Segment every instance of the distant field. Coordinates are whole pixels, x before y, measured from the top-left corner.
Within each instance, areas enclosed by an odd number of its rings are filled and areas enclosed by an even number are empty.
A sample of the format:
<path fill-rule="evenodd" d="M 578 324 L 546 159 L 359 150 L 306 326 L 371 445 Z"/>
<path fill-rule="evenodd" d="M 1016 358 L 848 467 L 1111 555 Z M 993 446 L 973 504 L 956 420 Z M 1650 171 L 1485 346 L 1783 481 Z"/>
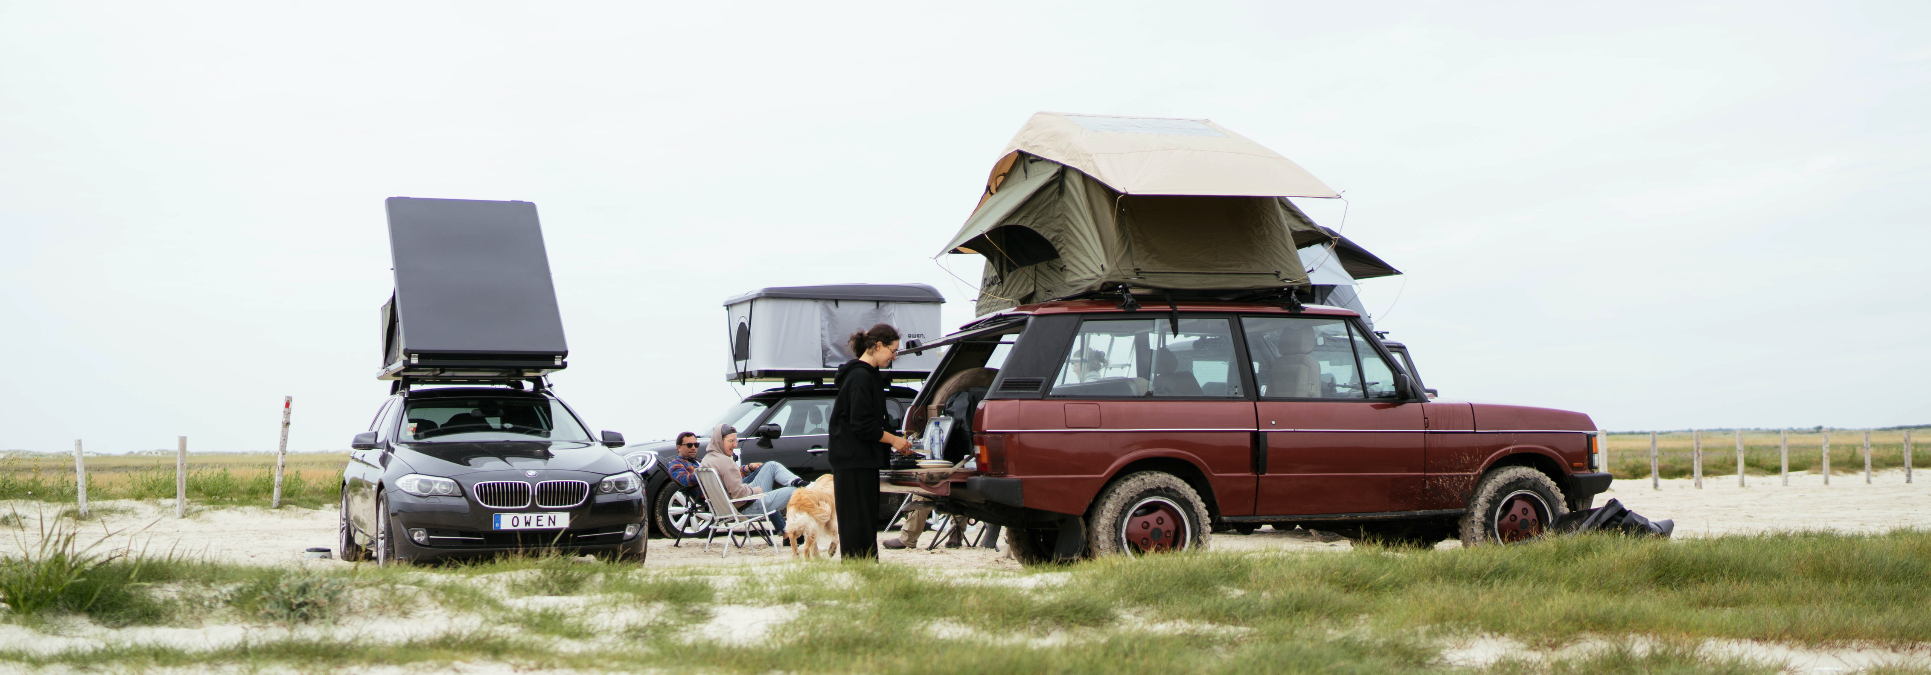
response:
<path fill-rule="evenodd" d="M 1611 473 L 1621 480 L 1650 477 L 1648 433 L 1611 433 L 1608 440 Z M 1658 471 L 1663 478 L 1680 478 L 1692 475 L 1694 439 L 1689 431 L 1658 434 Z M 1780 459 L 1779 433 L 1775 431 L 1745 430 L 1743 436 L 1746 475 L 1778 475 Z M 1736 430 L 1710 430 L 1702 432 L 1703 476 L 1736 476 Z M 1863 472 L 1863 430 L 1831 430 L 1831 474 L 1837 475 Z M 1794 472 L 1817 472 L 1822 466 L 1821 444 L 1824 433 L 1814 430 L 1789 432 L 1789 471 Z M 1870 431 L 1873 470 L 1903 467 L 1903 430 Z M 1922 470 L 1931 464 L 1931 428 L 1913 429 L 1913 470 Z"/>
<path fill-rule="evenodd" d="M 268 505 L 272 502 L 274 454 L 269 453 L 189 455 L 188 495 L 191 501 L 207 504 Z M 122 499 L 172 499 L 176 493 L 174 456 L 146 455 L 86 456 L 89 500 Z M 72 502 L 76 497 L 73 457 L 61 454 L 21 453 L 0 456 L 0 499 Z M 348 457 L 346 453 L 304 453 L 287 455 L 283 503 L 311 508 L 334 503 L 338 498 L 336 486 Z"/>

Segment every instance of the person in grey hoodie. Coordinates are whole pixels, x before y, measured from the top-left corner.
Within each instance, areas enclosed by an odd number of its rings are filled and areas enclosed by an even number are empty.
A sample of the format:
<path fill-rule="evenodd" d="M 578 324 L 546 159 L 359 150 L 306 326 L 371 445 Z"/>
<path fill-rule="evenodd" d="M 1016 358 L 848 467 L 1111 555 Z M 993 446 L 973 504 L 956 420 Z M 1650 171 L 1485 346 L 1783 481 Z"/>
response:
<path fill-rule="evenodd" d="M 738 431 L 729 424 L 720 424 L 713 430 L 706 453 L 700 461 L 700 466 L 715 469 L 732 501 L 754 495 L 759 498 L 744 504 L 740 511 L 751 514 L 770 513 L 774 525 L 782 531 L 784 512 L 794 489 L 807 484 L 780 463 L 775 461 L 740 465 L 735 456 L 738 438 Z"/>

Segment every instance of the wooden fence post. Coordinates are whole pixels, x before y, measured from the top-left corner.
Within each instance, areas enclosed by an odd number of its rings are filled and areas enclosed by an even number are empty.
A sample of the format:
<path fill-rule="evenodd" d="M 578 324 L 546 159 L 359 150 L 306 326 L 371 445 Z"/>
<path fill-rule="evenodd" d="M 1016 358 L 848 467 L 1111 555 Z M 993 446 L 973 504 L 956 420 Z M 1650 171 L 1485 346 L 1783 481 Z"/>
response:
<path fill-rule="evenodd" d="M 1744 445 L 1740 428 L 1735 431 L 1735 438 L 1737 454 L 1737 475 L 1739 487 L 1746 487 L 1744 468 L 1745 470 Z"/>
<path fill-rule="evenodd" d="M 1650 462 L 1652 473 L 1652 486 L 1654 490 L 1660 490 L 1660 478 L 1658 466 L 1657 433 L 1653 430 L 1650 434 Z"/>
<path fill-rule="evenodd" d="M 1702 482 L 1703 469 L 1702 464 L 1702 455 L 1700 437 L 1700 430 L 1693 430 L 1693 461 L 1694 483 L 1695 488 L 1700 489 L 1703 487 Z"/>
<path fill-rule="evenodd" d="M 1865 431 L 1863 437 L 1863 455 L 1865 472 L 1865 478 L 1867 485 L 1872 483 L 1872 467 L 1870 437 L 1870 431 Z"/>
<path fill-rule="evenodd" d="M 1828 429 L 1822 430 L 1822 473 L 1824 485 L 1829 485 L 1830 481 L 1830 441 Z"/>
<path fill-rule="evenodd" d="M 179 436 L 178 441 L 177 470 L 177 496 L 176 503 L 177 519 L 185 518 L 187 440 L 186 436 Z"/>
<path fill-rule="evenodd" d="M 74 446 L 74 455 L 76 470 L 78 513 L 81 519 L 89 516 L 89 509 L 87 497 L 87 482 L 83 456 L 83 447 L 81 439 L 76 439 Z"/>
<path fill-rule="evenodd" d="M 279 509 L 282 501 L 286 449 L 290 422 L 290 411 L 292 404 L 292 396 L 285 396 L 281 426 L 280 441 L 274 475 L 272 508 Z"/>
<path fill-rule="evenodd" d="M 1907 484 L 1912 482 L 1912 442 L 1910 429 L 1906 429 L 1903 433 L 1903 443 L 1905 478 Z"/>
<path fill-rule="evenodd" d="M 1783 486 L 1788 486 L 1788 429 L 1780 431 L 1780 474 Z"/>

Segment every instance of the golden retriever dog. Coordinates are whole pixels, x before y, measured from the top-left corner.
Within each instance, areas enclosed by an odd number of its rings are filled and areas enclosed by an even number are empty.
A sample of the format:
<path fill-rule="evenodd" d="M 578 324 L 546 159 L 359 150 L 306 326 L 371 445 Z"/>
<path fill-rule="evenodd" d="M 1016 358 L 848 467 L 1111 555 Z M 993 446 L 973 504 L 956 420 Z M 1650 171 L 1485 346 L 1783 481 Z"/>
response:
<path fill-rule="evenodd" d="M 836 555 L 838 550 L 838 528 L 836 519 L 832 474 L 824 474 L 808 485 L 793 492 L 787 506 L 784 536 L 795 558 L 799 553 L 798 543 L 804 543 L 804 557 L 815 557 L 818 553 L 819 540 L 823 537 L 829 544 L 826 555 Z"/>

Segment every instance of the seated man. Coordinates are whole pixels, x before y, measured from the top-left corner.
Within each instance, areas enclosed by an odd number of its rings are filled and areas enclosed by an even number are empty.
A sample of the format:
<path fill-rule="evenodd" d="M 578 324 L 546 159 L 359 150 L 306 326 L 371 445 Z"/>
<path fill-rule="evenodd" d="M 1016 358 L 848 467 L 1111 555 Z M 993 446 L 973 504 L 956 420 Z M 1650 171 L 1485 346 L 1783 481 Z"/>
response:
<path fill-rule="evenodd" d="M 720 424 L 711 436 L 708 449 L 700 464 L 713 469 L 718 473 L 730 498 L 734 500 L 755 494 L 759 499 L 742 503 L 739 510 L 746 514 L 770 513 L 772 522 L 777 529 L 782 530 L 784 513 L 794 489 L 805 486 L 807 482 L 799 478 L 778 462 L 764 462 L 741 466 L 737 464 L 735 454 L 738 439 L 736 429 L 728 424 Z M 733 481 L 728 478 L 735 475 L 741 480 Z"/>
<path fill-rule="evenodd" d="M 695 472 L 699 465 L 697 458 L 699 444 L 694 433 L 686 431 L 679 434 L 676 438 L 678 457 L 669 461 L 666 466 L 670 477 L 683 487 L 691 487 L 696 485 L 696 476 Z"/>

